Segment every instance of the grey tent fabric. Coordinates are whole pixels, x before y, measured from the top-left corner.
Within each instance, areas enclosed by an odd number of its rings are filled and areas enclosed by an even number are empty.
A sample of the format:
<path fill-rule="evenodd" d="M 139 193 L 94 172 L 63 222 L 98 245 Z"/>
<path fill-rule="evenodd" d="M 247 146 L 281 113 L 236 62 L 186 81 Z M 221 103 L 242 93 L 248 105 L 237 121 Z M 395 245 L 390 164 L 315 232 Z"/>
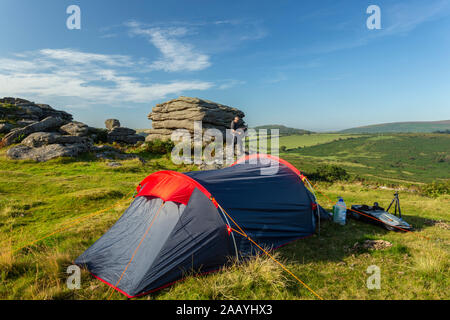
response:
<path fill-rule="evenodd" d="M 164 203 L 160 198 L 137 197 L 114 226 L 110 229 L 86 251 L 76 259 L 75 263 L 85 267 L 95 276 L 104 282 L 115 287 L 119 281 L 118 290 L 130 297 L 158 288 L 169 282 L 179 279 L 192 270 L 205 273 L 226 263 L 230 250 L 229 238 L 225 224 L 212 203 L 202 192 L 195 189 L 187 206 L 168 201 Z M 151 231 L 144 236 L 151 224 Z M 156 215 L 161 206 L 160 213 Z"/>
<path fill-rule="evenodd" d="M 203 193 L 196 189 L 193 193 L 189 202 L 175 227 L 157 256 L 154 263 L 150 266 L 147 274 L 143 279 L 143 283 L 150 283 L 151 285 L 141 288 L 141 292 L 147 291 L 161 287 L 165 284 L 175 281 L 188 274 L 197 273 L 205 273 L 220 268 L 229 261 L 228 257 L 233 254 L 233 249 L 231 239 L 227 232 L 227 227 L 217 210 L 212 203 Z"/>
<path fill-rule="evenodd" d="M 317 222 L 317 204 L 315 198 L 302 182 L 300 171 L 285 161 L 271 156 L 271 162 L 240 163 L 224 169 L 183 173 L 171 171 L 159 171 L 148 176 L 138 185 L 136 198 L 118 221 L 95 243 L 76 259 L 75 263 L 85 267 L 96 277 L 130 298 L 142 295 L 160 289 L 193 273 L 204 273 L 219 269 L 236 257 L 243 258 L 262 253 L 253 243 L 231 228 L 239 229 L 238 224 L 257 244 L 269 249 L 274 249 L 297 239 L 308 237 L 315 233 Z M 268 166 L 273 167 L 274 161 L 279 168 L 270 175 L 264 174 Z M 222 210 L 228 211 L 236 223 L 230 222 Z M 320 216 L 327 217 L 326 212 L 319 206 Z"/>

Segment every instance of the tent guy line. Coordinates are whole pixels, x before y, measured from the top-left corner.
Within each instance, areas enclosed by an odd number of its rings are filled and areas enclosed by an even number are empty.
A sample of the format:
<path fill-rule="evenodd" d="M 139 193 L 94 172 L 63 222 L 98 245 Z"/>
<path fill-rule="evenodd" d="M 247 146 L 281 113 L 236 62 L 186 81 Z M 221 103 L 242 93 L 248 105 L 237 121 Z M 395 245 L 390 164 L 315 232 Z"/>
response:
<path fill-rule="evenodd" d="M 291 275 L 307 289 L 321 300 L 325 300 L 313 290 L 305 283 L 301 280 L 294 274 L 284 265 L 275 258 L 267 251 L 260 246 L 250 237 L 248 235 L 235 221 L 226 211 L 226 210 L 222 208 L 219 203 L 219 207 L 230 219 L 236 225 L 240 231 L 237 230 L 233 228 L 231 228 L 231 230 L 241 235 L 251 242 L 255 245 L 269 257 L 278 264 L 287 272 Z"/>
<path fill-rule="evenodd" d="M 15 250 L 18 251 L 26 247 L 34 245 L 38 242 L 58 233 L 66 230 L 94 216 L 105 212 L 120 205 L 124 199 L 126 199 L 131 192 L 130 192 L 115 204 L 109 207 L 79 218 L 75 219 L 63 224 L 68 224 L 64 227 L 58 229 L 51 233 Z M 224 209 L 217 202 L 211 195 L 210 198 L 215 207 L 220 209 L 224 215 L 224 218 L 227 223 L 226 225 L 227 229 L 235 230 L 230 227 L 227 217 L 227 215 L 242 232 L 236 232 L 241 235 L 245 235 L 244 237 L 258 247 L 272 259 L 278 263 L 285 270 L 292 275 L 315 295 L 321 299 L 323 299 L 299 279 L 283 265 L 273 257 L 252 239 L 248 235 Z M 158 209 L 157 215 L 153 217 L 152 222 L 142 238 L 138 246 L 135 250 L 130 260 L 127 264 L 115 286 L 109 284 L 114 290 L 114 288 L 120 291 L 118 287 L 124 275 L 149 231 L 165 202 L 163 202 Z M 237 253 L 237 248 L 233 232 L 231 232 L 237 257 L 240 257 Z M 191 179 L 192 181 L 196 182 L 197 186 L 200 185 L 195 180 Z M 110 298 L 114 291 L 112 291 L 109 298 Z M 140 184 L 140 189 L 142 189 L 142 184 Z M 219 215 L 221 214 L 216 210 Z M 282 161 L 279 162 L 284 164 Z M 292 171 L 296 172 L 290 168 Z M 200 186 L 203 190 L 201 184 Z"/>
<path fill-rule="evenodd" d="M 149 226 L 141 239 L 140 243 L 139 244 L 135 250 L 127 265 L 123 271 L 118 281 L 112 289 L 111 293 L 109 296 L 108 300 L 110 300 L 114 292 L 114 289 L 118 289 L 117 288 L 129 266 L 133 260 L 142 243 L 153 225 L 154 222 L 158 216 L 161 210 L 165 203 L 165 201 L 163 201 L 158 209 Z"/>
<path fill-rule="evenodd" d="M 153 185 L 147 191 L 152 189 L 158 185 L 158 181 L 170 182 L 173 177 L 178 184 L 180 177 L 183 181 L 187 181 L 193 185 L 187 187 L 189 192 L 193 194 L 195 190 L 199 190 L 207 196 L 208 201 L 213 204 L 219 217 L 221 216 L 217 208 L 222 211 L 223 216 L 228 235 L 232 235 L 233 243 L 237 258 L 239 257 L 237 249 L 236 241 L 234 237 L 234 232 L 251 242 L 258 248 L 281 266 L 284 270 L 290 274 L 300 283 L 317 297 L 323 299 L 308 286 L 272 256 L 251 238 L 236 222 L 217 201 L 208 190 L 203 187 L 203 183 L 199 183 L 197 180 L 201 181 L 204 172 L 192 172 L 184 174 L 176 172 L 169 171 L 161 172 L 161 171 L 152 174 L 139 184 L 137 198 L 140 192 L 146 187 L 146 183 L 142 183 L 145 181 L 150 181 L 155 178 L 149 179 L 152 176 L 160 178 L 155 185 Z M 33 245 L 40 241 L 65 230 L 86 220 L 91 217 L 105 212 L 120 205 L 132 192 L 130 192 L 115 204 L 109 207 L 70 221 L 68 225 L 53 232 L 30 243 L 17 249 L 10 251 L 16 252 L 22 249 Z M 142 293 L 132 296 L 128 295 L 122 290 L 118 288 L 128 268 L 135 257 L 139 248 L 144 241 L 150 229 L 166 202 L 164 199 L 157 211 L 156 215 L 152 217 L 152 222 L 144 234 L 132 255 L 115 286 L 92 273 L 96 278 L 108 284 L 113 289 L 109 298 L 110 299 L 115 289 L 129 297 L 139 296 L 146 293 Z M 294 173 L 303 182 L 302 184 L 306 190 L 305 181 L 314 190 L 312 183 L 297 169 L 293 170 L 288 162 L 287 165 L 280 160 L 280 164 L 282 164 L 289 169 L 288 172 Z M 184 193 L 187 186 L 184 186 L 183 192 L 175 195 L 178 197 L 179 204 L 184 202 L 187 205 L 191 196 L 186 197 Z M 161 199 L 165 196 L 171 197 L 167 194 L 163 194 L 159 195 L 157 194 L 148 194 L 149 196 L 158 197 Z M 234 223 L 240 231 L 237 230 L 231 227 L 227 217 Z M 333 203 L 327 196 L 317 189 L 321 195 L 325 196 L 330 203 Z M 427 240 L 431 240 L 425 236 L 419 235 Z M 177 191 L 173 187 L 169 192 Z M 269 156 L 273 161 L 274 157 Z M 172 177 L 168 180 L 167 180 L 168 176 Z M 316 201 L 315 195 L 311 195 L 315 199 Z M 235 165 L 231 165 L 230 169 Z M 314 205 L 312 205 L 313 211 L 314 209 Z M 264 215 L 264 211 L 260 213 Z M 237 161 L 235 164 L 239 164 Z M 318 209 L 318 215 L 320 215 Z"/>
<path fill-rule="evenodd" d="M 301 280 L 284 265 L 275 258 L 267 251 L 260 246 L 252 239 L 246 234 L 232 228 L 233 231 L 239 234 L 240 234 L 246 238 L 255 245 L 261 250 L 269 257 L 278 264 L 287 272 L 292 276 L 307 289 L 317 297 L 321 300 L 325 299 L 318 294 L 305 283 Z"/>
<path fill-rule="evenodd" d="M 130 298 L 148 293 L 185 277 L 185 270 L 196 270 L 201 273 L 220 269 L 229 263 L 229 257 L 234 255 L 238 247 L 238 256 L 243 258 L 264 252 L 258 248 L 267 247 L 278 247 L 294 240 L 314 234 L 317 222 L 316 211 L 318 205 L 315 198 L 302 181 L 297 173 L 298 169 L 274 156 L 258 155 L 255 163 L 241 162 L 223 169 L 180 173 L 175 171 L 158 171 L 147 176 L 139 185 L 135 199 L 116 223 L 90 247 L 75 260 L 75 264 L 87 269 L 98 279 Z M 239 221 L 239 225 L 246 237 L 231 231 L 228 219 Z M 278 173 L 271 175 L 261 175 L 261 171 L 275 164 L 279 165 Z M 225 208 L 233 213 L 233 218 L 226 214 L 227 218 L 221 216 L 221 211 Z M 143 240 L 142 236 L 153 218 L 153 227 Z M 166 204 L 157 212 L 163 200 Z M 120 280 L 120 287 L 112 285 Z M 256 244 L 248 240 L 249 235 Z M 264 161 L 268 158 L 272 161 Z"/>

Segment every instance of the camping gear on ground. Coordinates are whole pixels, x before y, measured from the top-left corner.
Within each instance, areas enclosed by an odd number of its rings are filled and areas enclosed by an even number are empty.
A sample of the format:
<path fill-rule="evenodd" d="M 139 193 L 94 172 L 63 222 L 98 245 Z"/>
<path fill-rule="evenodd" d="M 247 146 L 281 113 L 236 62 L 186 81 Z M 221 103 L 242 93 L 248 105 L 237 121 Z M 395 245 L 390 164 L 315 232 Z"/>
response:
<path fill-rule="evenodd" d="M 400 205 L 400 201 L 398 196 L 398 192 L 395 192 L 394 194 L 394 198 L 391 202 L 386 211 L 387 212 L 389 212 L 390 209 L 393 204 L 394 204 L 395 209 L 395 213 L 393 214 L 397 215 L 397 209 L 398 211 L 398 215 L 400 218 L 402 217 L 401 212 Z"/>
<path fill-rule="evenodd" d="M 325 212 L 315 201 L 315 196 L 303 185 L 301 172 L 289 163 L 274 156 L 253 154 L 244 157 L 231 166 L 223 169 L 182 173 L 170 171 L 159 171 L 148 176 L 140 183 L 134 201 L 114 225 L 88 249 L 76 259 L 75 263 L 88 269 L 94 276 L 130 298 L 142 295 L 164 288 L 191 273 L 205 273 L 215 271 L 230 262 L 230 256 L 240 260 L 262 252 L 246 238 L 233 230 L 241 227 L 249 237 L 264 248 L 273 249 L 298 239 L 310 236 L 315 232 L 317 219 Z"/>
<path fill-rule="evenodd" d="M 351 210 L 347 210 L 348 216 L 357 220 L 370 223 L 381 226 L 391 231 L 409 231 L 413 230 L 413 227 L 401 218 L 400 203 L 399 204 L 398 192 L 395 192 L 393 200 L 386 211 L 375 202 L 373 206 L 361 205 L 352 205 Z M 399 216 L 387 212 L 395 201 L 395 214 L 397 214 L 397 206 L 398 210 Z"/>
<path fill-rule="evenodd" d="M 346 212 L 347 210 L 346 205 L 342 197 L 339 197 L 339 199 L 337 203 L 333 206 L 333 221 L 341 225 L 345 225 L 346 223 Z"/>

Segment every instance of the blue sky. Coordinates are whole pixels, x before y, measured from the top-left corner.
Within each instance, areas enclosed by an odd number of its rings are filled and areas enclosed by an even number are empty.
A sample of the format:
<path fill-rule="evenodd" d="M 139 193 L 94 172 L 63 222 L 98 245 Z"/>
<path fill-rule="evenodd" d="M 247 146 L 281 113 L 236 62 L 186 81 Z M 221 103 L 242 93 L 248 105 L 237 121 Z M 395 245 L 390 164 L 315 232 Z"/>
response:
<path fill-rule="evenodd" d="M 102 126 L 106 118 L 119 118 L 124 126 L 139 128 L 151 128 L 147 115 L 155 104 L 183 95 L 200 97 L 242 109 L 247 114 L 245 119 L 251 126 L 273 123 L 319 131 L 325 131 L 383 122 L 443 120 L 450 119 L 450 0 L 364 1 L 231 1 L 194 0 L 184 1 L 78 1 L 48 0 L 44 1 L 2 0 L 0 6 L 0 96 L 18 96 L 74 113 L 75 119 L 96 126 Z M 81 30 L 69 30 L 66 26 L 66 8 L 73 3 L 81 7 Z M 369 30 L 366 26 L 366 9 L 372 3 L 381 8 L 381 30 Z"/>

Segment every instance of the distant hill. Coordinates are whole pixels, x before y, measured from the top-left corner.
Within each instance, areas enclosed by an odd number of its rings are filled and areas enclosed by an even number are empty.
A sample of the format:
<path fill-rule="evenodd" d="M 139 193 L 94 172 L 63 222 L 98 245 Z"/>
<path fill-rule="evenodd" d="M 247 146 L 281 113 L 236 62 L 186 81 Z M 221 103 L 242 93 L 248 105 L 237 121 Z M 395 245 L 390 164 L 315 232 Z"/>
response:
<path fill-rule="evenodd" d="M 401 122 L 387 123 L 365 126 L 357 127 L 343 130 L 338 133 L 402 133 L 425 132 L 430 133 L 430 132 L 450 130 L 450 120 L 443 120 L 441 121 L 429 121 L 407 122 Z"/>
<path fill-rule="evenodd" d="M 280 136 L 281 135 L 300 135 L 305 134 L 312 133 L 311 131 L 300 129 L 295 128 L 287 127 L 283 125 L 272 124 L 270 125 L 265 125 L 253 127 L 254 130 L 265 129 L 269 130 L 272 129 L 279 129 Z"/>

